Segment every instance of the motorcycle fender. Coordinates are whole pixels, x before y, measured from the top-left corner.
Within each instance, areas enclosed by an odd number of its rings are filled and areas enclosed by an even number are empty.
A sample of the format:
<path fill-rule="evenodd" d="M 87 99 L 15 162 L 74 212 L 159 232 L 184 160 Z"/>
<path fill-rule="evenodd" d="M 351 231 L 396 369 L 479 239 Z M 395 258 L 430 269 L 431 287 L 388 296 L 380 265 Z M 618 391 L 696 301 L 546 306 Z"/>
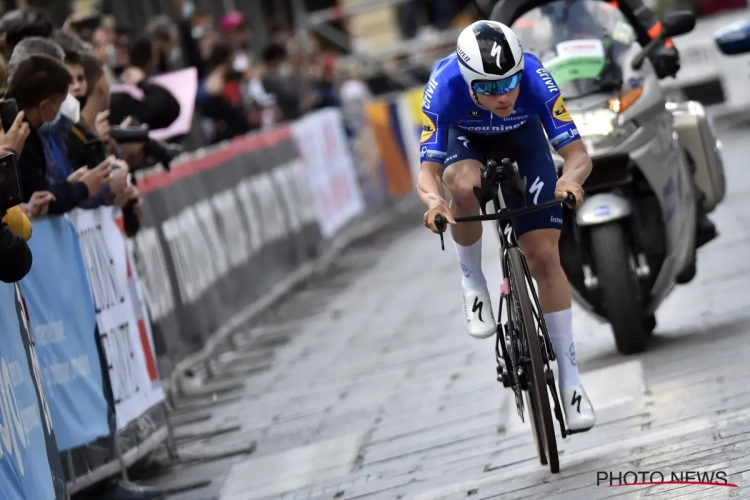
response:
<path fill-rule="evenodd" d="M 632 212 L 632 208 L 628 199 L 620 195 L 613 193 L 599 193 L 587 198 L 577 211 L 577 222 L 579 226 L 587 226 L 598 225 L 626 218 L 630 216 Z"/>

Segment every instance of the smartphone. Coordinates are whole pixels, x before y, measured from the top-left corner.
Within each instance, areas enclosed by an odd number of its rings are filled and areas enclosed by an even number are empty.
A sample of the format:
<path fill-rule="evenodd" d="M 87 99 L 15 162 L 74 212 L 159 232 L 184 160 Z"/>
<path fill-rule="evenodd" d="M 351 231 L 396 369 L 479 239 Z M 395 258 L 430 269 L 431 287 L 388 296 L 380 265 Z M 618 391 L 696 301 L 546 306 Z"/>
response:
<path fill-rule="evenodd" d="M 0 120 L 2 120 L 3 129 L 6 132 L 11 128 L 19 112 L 15 99 L 10 98 L 4 100 L 0 105 Z"/>
<path fill-rule="evenodd" d="M 13 207 L 18 205 L 22 202 L 22 198 L 19 175 L 18 174 L 18 165 L 17 156 L 12 152 L 0 157 L 0 206 L 4 212 Z"/>
<path fill-rule="evenodd" d="M 93 140 L 86 143 L 84 147 L 86 151 L 87 165 L 89 169 L 95 168 L 107 158 L 105 145 L 103 141 L 99 140 Z"/>

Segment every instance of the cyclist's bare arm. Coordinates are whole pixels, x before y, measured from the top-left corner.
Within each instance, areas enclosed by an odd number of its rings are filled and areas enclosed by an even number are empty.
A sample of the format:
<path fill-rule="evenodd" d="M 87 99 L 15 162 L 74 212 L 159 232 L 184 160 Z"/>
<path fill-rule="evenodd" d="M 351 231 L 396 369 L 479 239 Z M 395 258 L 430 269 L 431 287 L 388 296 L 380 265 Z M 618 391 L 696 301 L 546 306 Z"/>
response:
<path fill-rule="evenodd" d="M 442 176 L 443 164 L 434 162 L 422 162 L 417 182 L 418 194 L 422 202 L 428 207 L 428 211 L 424 215 L 424 225 L 429 228 L 434 232 L 442 232 L 445 228 L 437 228 L 435 221 L 436 216 L 440 215 L 450 224 L 455 224 L 455 220 L 447 203 L 444 197 L 443 190 Z"/>
<path fill-rule="evenodd" d="M 562 157 L 564 161 L 563 170 L 561 178 L 562 179 L 582 185 L 591 173 L 592 167 L 592 161 L 581 140 L 576 140 L 558 150 L 558 154 Z"/>
<path fill-rule="evenodd" d="M 440 163 L 427 161 L 421 163 L 417 184 L 418 192 L 421 201 L 429 208 L 439 203 L 445 203 L 443 183 L 442 182 L 442 175 L 443 165 Z"/>

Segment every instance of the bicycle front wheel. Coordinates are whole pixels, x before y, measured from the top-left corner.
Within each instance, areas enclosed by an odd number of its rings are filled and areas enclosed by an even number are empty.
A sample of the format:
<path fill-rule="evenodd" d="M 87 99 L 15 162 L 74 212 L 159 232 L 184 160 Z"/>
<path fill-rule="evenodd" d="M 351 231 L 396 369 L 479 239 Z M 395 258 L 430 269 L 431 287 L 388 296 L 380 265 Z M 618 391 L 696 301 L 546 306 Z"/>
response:
<path fill-rule="evenodd" d="M 547 387 L 546 378 L 539 335 L 536 327 L 534 313 L 528 287 L 531 283 L 527 283 L 523 255 L 517 247 L 508 248 L 508 265 L 511 294 L 517 298 L 518 302 L 517 309 L 522 334 L 526 337 L 531 365 L 527 373 L 529 380 L 529 395 L 532 403 L 528 405 L 530 417 L 534 430 L 541 462 L 545 462 L 541 454 L 545 454 L 551 473 L 559 473 L 559 459 L 552 413 Z"/>

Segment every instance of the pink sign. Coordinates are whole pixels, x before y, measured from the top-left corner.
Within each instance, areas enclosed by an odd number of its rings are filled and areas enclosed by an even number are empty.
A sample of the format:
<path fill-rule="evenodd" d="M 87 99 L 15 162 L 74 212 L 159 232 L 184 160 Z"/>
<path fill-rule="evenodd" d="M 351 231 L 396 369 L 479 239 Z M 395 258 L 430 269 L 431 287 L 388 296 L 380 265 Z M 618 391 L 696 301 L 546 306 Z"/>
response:
<path fill-rule="evenodd" d="M 180 113 L 177 119 L 167 128 L 150 131 L 150 138 L 157 140 L 164 140 L 187 133 L 191 130 L 198 87 L 197 69 L 192 67 L 185 69 L 152 77 L 150 81 L 167 89 L 176 99 L 180 105 Z M 143 90 L 134 85 L 118 83 L 111 86 L 110 93 L 126 93 L 138 100 L 144 100 Z"/>

